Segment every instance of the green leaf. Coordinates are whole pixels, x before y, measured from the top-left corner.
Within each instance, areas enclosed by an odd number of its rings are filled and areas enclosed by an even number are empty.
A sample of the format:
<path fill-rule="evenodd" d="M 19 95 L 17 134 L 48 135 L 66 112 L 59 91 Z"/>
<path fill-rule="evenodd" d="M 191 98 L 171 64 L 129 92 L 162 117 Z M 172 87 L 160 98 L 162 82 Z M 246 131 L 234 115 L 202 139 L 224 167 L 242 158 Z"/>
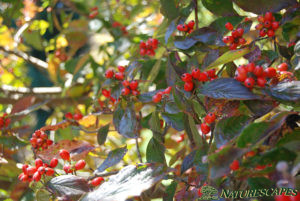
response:
<path fill-rule="evenodd" d="M 245 47 L 240 49 L 227 51 L 216 60 L 207 67 L 209 69 L 211 69 L 223 64 L 230 62 L 242 57 L 247 54 L 253 50 L 253 48 Z"/>
<path fill-rule="evenodd" d="M 185 124 L 185 131 L 186 131 L 188 135 L 192 136 L 194 141 L 198 148 L 199 147 L 203 146 L 203 141 L 199 133 L 194 120 L 192 116 L 190 115 L 188 115 L 187 121 L 188 122 L 184 121 L 185 122 L 184 126 Z"/>
<path fill-rule="evenodd" d="M 243 102 L 246 106 L 252 113 L 256 118 L 260 117 L 270 112 L 274 107 L 274 102 L 271 100 L 247 100 Z"/>
<path fill-rule="evenodd" d="M 82 201 L 110 201 L 115 200 L 120 201 L 124 201 L 131 197 L 140 196 L 142 192 L 150 188 L 157 183 L 162 180 L 167 172 L 163 168 L 163 166 L 159 165 L 152 164 L 148 164 L 141 167 L 137 167 L 133 165 L 130 165 L 120 170 L 118 174 L 109 177 L 108 181 L 103 183 L 100 187 L 91 192 L 87 194 L 83 197 Z"/>
<path fill-rule="evenodd" d="M 126 146 L 122 148 L 118 148 L 114 150 L 110 151 L 107 157 L 101 165 L 96 169 L 94 173 L 100 173 L 107 169 L 108 168 L 117 164 L 121 161 L 127 152 L 128 151 L 126 147 Z"/>
<path fill-rule="evenodd" d="M 16 136 L 0 136 L 0 144 L 4 145 L 6 148 L 13 149 L 19 149 L 19 148 L 24 146 L 27 145 L 28 142 L 27 142 L 20 138 Z"/>
<path fill-rule="evenodd" d="M 277 146 L 285 146 L 287 144 L 291 143 L 295 141 L 300 141 L 300 130 L 296 130 L 291 133 L 289 133 L 287 134 L 278 141 Z"/>
<path fill-rule="evenodd" d="M 233 5 L 231 0 L 202 0 L 203 5 L 211 12 L 217 15 L 226 16 L 230 15 L 234 15 L 236 13 L 234 9 L 233 10 Z"/>
<path fill-rule="evenodd" d="M 110 124 L 108 124 L 104 126 L 99 129 L 97 135 L 97 140 L 99 145 L 103 145 L 105 143 L 107 136 L 107 135 L 109 131 Z"/>
<path fill-rule="evenodd" d="M 176 29 L 176 26 L 175 21 L 177 20 L 173 20 L 168 27 L 165 34 L 165 43 L 167 44 L 169 39 L 173 33 Z"/>
<path fill-rule="evenodd" d="M 167 187 L 165 192 L 165 196 L 163 197 L 163 201 L 173 201 L 174 195 L 176 191 L 177 185 L 178 183 L 175 181 L 174 181 L 168 186 Z"/>
<path fill-rule="evenodd" d="M 129 106 L 124 109 L 126 110 L 123 110 L 120 106 L 115 110 L 113 118 L 113 122 L 117 131 L 122 135 L 127 138 L 136 138 L 136 133 L 137 121 L 134 109 L 133 108 Z"/>
<path fill-rule="evenodd" d="M 227 118 L 224 118 L 218 121 L 215 127 L 214 132 L 215 140 L 217 148 L 219 148 L 227 143 L 227 142 L 232 140 L 240 134 L 245 126 L 250 122 L 250 118 L 248 116 L 242 115 L 240 116 L 235 116 Z"/>
<path fill-rule="evenodd" d="M 48 188 L 49 188 L 58 195 L 61 196 L 68 198 L 68 200 L 78 200 L 81 196 L 89 191 L 89 186 L 87 182 L 84 178 L 73 175 L 62 175 L 53 178 L 46 184 Z"/>
<path fill-rule="evenodd" d="M 151 118 L 149 122 L 150 128 L 151 129 L 153 133 L 153 137 L 160 142 L 164 141 L 163 140 L 163 138 L 160 125 L 160 120 L 158 114 L 158 112 L 156 111 L 152 113 Z"/>
<path fill-rule="evenodd" d="M 256 14 L 264 14 L 264 13 L 269 11 L 272 12 L 277 12 L 284 8 L 286 8 L 290 6 L 294 5 L 298 2 L 295 0 L 274 0 L 270 1 L 252 0 L 251 1 L 245 0 L 233 0 L 234 4 L 235 3 L 244 10 L 250 12 L 252 12 Z"/>
<path fill-rule="evenodd" d="M 172 20 L 172 19 L 176 18 L 179 14 L 179 9 L 176 7 L 175 0 L 160 0 L 161 4 L 161 13 L 166 17 Z"/>
<path fill-rule="evenodd" d="M 265 165 L 276 162 L 281 161 L 293 161 L 296 159 L 297 155 L 296 153 L 287 149 L 283 147 L 279 147 L 272 150 L 267 151 L 262 155 L 258 158 L 257 163 L 261 165 Z"/>
<path fill-rule="evenodd" d="M 261 122 L 259 123 L 253 123 L 251 124 L 246 127 L 238 138 L 237 141 L 237 146 L 241 148 L 243 148 L 247 146 L 248 144 L 252 144 L 256 142 L 260 137 L 262 135 L 266 132 L 270 125 L 269 123 L 265 122 Z"/>
<path fill-rule="evenodd" d="M 154 138 L 151 138 L 147 146 L 146 152 L 146 156 L 147 162 L 151 163 L 152 162 L 162 163 L 165 164 L 166 162 L 164 153 L 165 151 L 165 147 L 157 140 L 153 137 Z"/>
<path fill-rule="evenodd" d="M 217 99 L 222 99 L 241 100 L 245 100 L 258 99 L 259 97 L 254 94 L 247 88 L 239 82 L 236 80 L 232 78 L 220 78 L 212 81 L 208 83 L 204 84 L 202 88 L 200 88 L 200 94 L 202 94 L 209 97 Z"/>
<path fill-rule="evenodd" d="M 159 73 L 161 65 L 161 59 L 159 59 L 159 61 L 158 59 L 152 68 L 149 74 L 147 80 L 149 81 L 145 83 L 144 88 L 145 89 L 147 89 L 152 82 L 153 84 L 154 79 L 156 78 Z"/>
<path fill-rule="evenodd" d="M 176 114 L 172 114 L 164 112 L 163 111 L 162 116 L 163 118 L 167 124 L 168 124 L 175 129 L 179 131 L 185 130 L 184 129 L 184 125 L 182 120 L 183 118 L 183 113 L 181 112 Z"/>
<path fill-rule="evenodd" d="M 221 17 L 212 22 L 210 26 L 214 28 L 220 35 L 223 35 L 228 32 L 228 31 L 225 26 L 226 23 L 229 22 L 235 27 L 243 20 L 243 17 L 237 16 L 228 16 L 224 17 Z"/>
<path fill-rule="evenodd" d="M 273 187 L 275 183 L 270 180 L 264 177 L 251 177 L 253 178 L 248 178 L 247 182 L 250 187 L 250 189 L 268 189 Z"/>
<path fill-rule="evenodd" d="M 285 101 L 293 101 L 298 102 L 300 99 L 300 81 L 293 81 L 289 82 L 283 82 L 278 84 L 274 87 L 268 88 L 270 89 L 265 89 L 265 92 L 278 100 Z"/>

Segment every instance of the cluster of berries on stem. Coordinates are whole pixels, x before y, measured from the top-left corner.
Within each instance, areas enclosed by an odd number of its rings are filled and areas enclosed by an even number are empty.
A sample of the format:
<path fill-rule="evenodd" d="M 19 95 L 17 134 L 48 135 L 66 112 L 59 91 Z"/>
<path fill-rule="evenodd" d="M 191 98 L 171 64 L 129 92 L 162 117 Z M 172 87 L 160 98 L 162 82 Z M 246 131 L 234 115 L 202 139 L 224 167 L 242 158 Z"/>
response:
<path fill-rule="evenodd" d="M 57 158 L 53 158 L 50 162 L 50 164 L 45 163 L 40 159 L 39 158 L 35 160 L 35 166 L 31 166 L 27 164 L 23 164 L 22 169 L 23 172 L 18 177 L 20 181 L 27 182 L 33 182 L 31 181 L 39 182 L 41 179 L 43 175 L 49 176 L 53 176 L 55 172 L 53 168 L 55 168 L 56 167 L 58 163 L 58 159 Z"/>
<path fill-rule="evenodd" d="M 6 128 L 10 125 L 11 121 L 11 119 L 7 117 L 8 115 L 9 114 L 5 113 L 0 117 L 0 129 L 5 128 Z"/>
<path fill-rule="evenodd" d="M 65 118 L 68 120 L 73 120 L 78 121 L 82 119 L 83 117 L 83 115 L 82 114 L 78 112 L 74 114 L 73 114 L 70 112 L 69 112 L 65 114 Z"/>
<path fill-rule="evenodd" d="M 158 42 L 159 43 L 157 39 L 149 38 L 146 42 L 142 41 L 140 43 L 140 55 L 143 56 L 147 55 L 150 56 L 155 56 L 155 50 L 156 50 L 158 46 Z"/>
<path fill-rule="evenodd" d="M 211 124 L 215 121 L 216 117 L 215 113 L 211 112 L 209 113 L 205 116 L 204 121 L 201 125 L 200 128 L 201 128 L 201 132 L 205 135 L 209 133 L 211 129 L 210 128 L 209 124 Z"/>
<path fill-rule="evenodd" d="M 30 142 L 33 148 L 34 149 L 38 149 L 36 150 L 42 149 L 44 149 L 42 150 L 49 148 L 47 147 L 53 144 L 53 141 L 49 139 L 48 140 L 48 136 L 44 131 L 40 130 L 36 130 L 32 135 L 31 139 L 30 137 Z"/>
<path fill-rule="evenodd" d="M 157 92 L 152 98 L 152 101 L 155 103 L 159 103 L 163 98 L 168 97 L 172 89 L 172 87 L 170 86 L 165 89 L 165 90 Z"/>
<path fill-rule="evenodd" d="M 124 80 L 125 75 L 124 74 L 126 68 L 123 66 L 118 66 L 117 69 L 118 67 L 118 72 L 116 72 L 112 69 L 108 69 L 105 73 L 105 77 L 108 79 Z"/>
<path fill-rule="evenodd" d="M 196 68 L 192 70 L 192 73 L 185 73 L 181 76 L 181 80 L 185 82 L 184 86 L 184 90 L 187 91 L 192 91 L 194 88 L 194 81 L 206 82 L 209 81 L 213 80 L 217 78 L 217 75 L 215 74 L 216 70 L 214 69 L 209 70 L 204 72 L 201 72 L 200 69 Z"/>
<path fill-rule="evenodd" d="M 125 80 L 122 83 L 122 84 L 124 87 L 121 92 L 123 96 L 127 96 L 127 95 L 131 94 L 135 96 L 139 95 L 140 93 L 138 89 L 138 84 L 139 84 L 137 80 L 134 80 L 130 82 L 131 81 Z"/>
<path fill-rule="evenodd" d="M 234 160 L 230 165 L 230 169 L 233 171 L 235 171 L 239 169 L 240 165 L 238 160 Z"/>
<path fill-rule="evenodd" d="M 183 32 L 189 33 L 189 35 L 192 31 L 193 32 L 194 27 L 195 23 L 193 19 L 192 21 L 191 21 L 186 24 L 181 24 L 177 25 L 177 30 Z"/>
<path fill-rule="evenodd" d="M 63 171 L 64 170 L 66 174 L 71 173 L 72 173 L 77 170 L 80 170 L 84 168 L 86 164 L 85 160 L 81 160 L 77 161 L 74 165 L 71 165 L 70 161 L 71 163 L 70 155 L 69 151 L 65 150 L 66 149 L 61 149 L 59 152 L 60 157 L 65 161 L 68 161 L 69 163 L 64 165 L 63 167 Z"/>
<path fill-rule="evenodd" d="M 115 21 L 115 22 L 112 23 L 112 27 L 115 28 L 120 28 L 121 32 L 122 30 L 123 35 L 127 35 L 128 33 L 127 29 L 126 31 L 126 26 L 125 26 L 120 23 Z"/>
<path fill-rule="evenodd" d="M 273 37 L 275 35 L 275 31 L 279 28 L 279 22 L 275 21 L 275 18 L 271 12 L 267 12 L 264 16 L 258 16 L 258 18 L 259 24 L 255 26 L 256 30 L 259 30 L 259 34 L 262 38 L 263 37 L 267 35 L 269 37 Z"/>
<path fill-rule="evenodd" d="M 229 45 L 231 50 L 235 50 L 238 47 L 242 45 L 246 44 L 246 40 L 243 38 L 244 30 L 243 28 L 238 28 L 235 30 L 233 29 L 233 25 L 229 22 L 228 21 L 225 25 L 226 29 L 230 31 L 232 31 L 230 36 L 227 36 L 223 37 L 223 42 Z"/>
<path fill-rule="evenodd" d="M 96 6 L 90 9 L 91 13 L 89 14 L 89 18 L 92 19 L 93 19 L 99 14 L 98 7 Z"/>

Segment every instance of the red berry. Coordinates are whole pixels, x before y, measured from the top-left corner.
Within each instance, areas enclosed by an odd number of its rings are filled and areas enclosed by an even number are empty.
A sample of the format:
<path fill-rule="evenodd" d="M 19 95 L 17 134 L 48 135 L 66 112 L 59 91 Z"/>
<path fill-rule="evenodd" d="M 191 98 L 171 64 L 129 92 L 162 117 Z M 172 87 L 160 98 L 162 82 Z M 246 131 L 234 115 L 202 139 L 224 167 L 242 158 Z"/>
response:
<path fill-rule="evenodd" d="M 246 67 L 247 71 L 249 72 L 253 72 L 255 68 L 255 64 L 251 62 L 252 63 L 249 63 Z"/>
<path fill-rule="evenodd" d="M 117 67 L 119 71 L 120 72 L 124 72 L 125 71 L 125 67 L 123 66 L 119 66 Z"/>
<path fill-rule="evenodd" d="M 188 31 L 188 26 L 187 25 L 183 25 L 182 28 L 183 31 L 186 32 Z"/>
<path fill-rule="evenodd" d="M 209 113 L 209 115 L 208 113 L 204 119 L 204 121 L 208 124 L 210 124 L 214 122 L 216 118 L 216 115 L 213 113 Z"/>
<path fill-rule="evenodd" d="M 204 135 L 208 134 L 210 132 L 210 128 L 206 123 L 202 123 L 200 127 L 201 127 L 201 130 Z"/>
<path fill-rule="evenodd" d="M 47 134 L 43 132 L 40 137 L 43 139 L 48 139 L 48 135 Z"/>
<path fill-rule="evenodd" d="M 290 196 L 286 196 L 284 192 L 282 195 L 277 195 L 273 198 L 275 198 L 275 201 L 292 201 L 292 197 Z M 299 200 L 294 200 L 297 201 Z"/>
<path fill-rule="evenodd" d="M 37 130 L 36 129 L 35 134 L 37 138 L 41 136 L 40 135 L 43 133 L 39 130 Z"/>
<path fill-rule="evenodd" d="M 288 69 L 288 64 L 286 63 L 282 63 L 277 67 L 279 71 L 287 71 Z"/>
<path fill-rule="evenodd" d="M 39 167 L 37 171 L 42 175 L 45 173 L 45 167 L 41 166 L 42 167 Z"/>
<path fill-rule="evenodd" d="M 125 80 L 122 82 L 122 85 L 125 87 L 129 87 L 130 83 L 129 81 Z"/>
<path fill-rule="evenodd" d="M 193 20 L 189 22 L 187 26 L 191 29 L 193 29 L 193 28 L 195 24 L 194 20 Z"/>
<path fill-rule="evenodd" d="M 231 36 L 227 36 L 223 37 L 223 42 L 226 43 L 232 43 L 234 40 L 235 39 Z"/>
<path fill-rule="evenodd" d="M 50 162 L 50 167 L 55 168 L 56 167 L 58 163 L 58 159 L 57 158 L 53 158 Z"/>
<path fill-rule="evenodd" d="M 258 16 L 258 20 L 260 23 L 264 23 L 265 20 L 263 16 Z"/>
<path fill-rule="evenodd" d="M 94 178 L 91 182 L 91 183 L 93 186 L 97 186 L 103 181 L 105 180 L 101 177 L 96 177 L 98 178 Z"/>
<path fill-rule="evenodd" d="M 235 160 L 231 163 L 230 168 L 232 171 L 235 171 L 239 169 L 239 161 L 237 160 Z"/>
<path fill-rule="evenodd" d="M 32 166 L 31 166 L 26 169 L 28 170 L 26 170 L 28 175 L 31 176 L 36 172 L 37 168 Z"/>
<path fill-rule="evenodd" d="M 48 146 L 52 145 L 53 143 L 53 141 L 49 139 L 48 138 L 46 142 Z"/>
<path fill-rule="evenodd" d="M 208 77 L 207 73 L 205 73 L 201 72 L 199 76 L 199 80 L 198 78 L 199 81 L 204 82 L 208 81 Z"/>
<path fill-rule="evenodd" d="M 216 76 L 215 72 L 216 74 L 216 69 L 212 69 L 207 71 L 206 71 L 208 76 L 211 78 L 215 77 Z"/>
<path fill-rule="evenodd" d="M 85 160 L 79 160 L 75 165 L 75 169 L 78 170 L 80 170 L 84 168 L 86 164 Z"/>
<path fill-rule="evenodd" d="M 270 67 L 266 69 L 264 70 L 266 71 L 264 71 L 266 75 L 266 77 L 271 78 L 276 76 L 277 74 L 276 70 L 274 68 Z"/>
<path fill-rule="evenodd" d="M 253 72 L 255 76 L 256 76 L 258 77 L 263 76 L 263 70 L 264 72 L 263 67 L 259 66 L 256 66 Z"/>
<path fill-rule="evenodd" d="M 192 91 L 194 87 L 194 86 L 193 82 L 185 82 L 184 86 L 184 90 L 187 91 Z"/>
<path fill-rule="evenodd" d="M 201 73 L 199 69 L 193 69 L 191 74 L 193 75 L 191 76 L 195 79 L 199 79 Z"/>
<path fill-rule="evenodd" d="M 28 164 L 23 164 L 22 166 L 22 170 L 24 174 L 27 174 L 27 168 L 29 167 Z"/>
<path fill-rule="evenodd" d="M 41 174 L 39 172 L 35 172 L 32 178 L 33 178 L 33 180 L 37 182 L 40 181 L 41 178 Z"/>
<path fill-rule="evenodd" d="M 36 146 L 37 144 L 37 139 L 36 138 L 32 138 L 31 137 L 30 142 L 32 145 L 32 146 Z"/>
<path fill-rule="evenodd" d="M 140 47 L 141 49 L 145 49 L 146 47 L 146 43 L 142 41 L 140 43 Z"/>
<path fill-rule="evenodd" d="M 246 44 L 247 41 L 243 38 L 239 38 L 239 44 L 242 45 Z"/>
<path fill-rule="evenodd" d="M 114 71 L 109 69 L 109 70 L 106 71 L 105 76 L 105 77 L 109 79 L 113 78 L 114 74 Z"/>
<path fill-rule="evenodd" d="M 236 47 L 239 46 L 235 43 L 232 43 L 230 46 L 230 50 L 234 50 L 238 48 Z"/>
<path fill-rule="evenodd" d="M 37 145 L 41 146 L 43 142 L 43 139 L 41 138 L 37 138 Z"/>
<path fill-rule="evenodd" d="M 263 77 L 258 77 L 257 80 L 257 85 L 261 87 L 265 87 L 266 82 L 267 82 L 265 78 Z"/>
<path fill-rule="evenodd" d="M 241 75 L 247 75 L 247 70 L 245 66 L 243 64 L 241 67 L 240 65 L 237 69 L 238 74 Z"/>
<path fill-rule="evenodd" d="M 118 73 L 115 73 L 115 78 L 118 80 L 123 80 L 124 78 L 124 73 L 120 72 L 116 72 Z"/>
<path fill-rule="evenodd" d="M 98 8 L 96 5 L 95 7 L 93 7 L 89 10 L 94 11 L 98 10 Z"/>
<path fill-rule="evenodd" d="M 111 96 L 110 90 L 102 89 L 102 95 L 108 98 L 109 97 Z"/>
<path fill-rule="evenodd" d="M 133 90 L 131 91 L 132 95 L 137 96 L 141 93 L 137 90 Z"/>
<path fill-rule="evenodd" d="M 273 22 L 272 23 L 272 28 L 275 30 L 279 28 L 279 22 L 275 21 Z"/>
<path fill-rule="evenodd" d="M 70 165 L 65 165 L 64 164 L 63 169 L 65 172 L 67 174 L 72 172 L 71 167 Z"/>
<path fill-rule="evenodd" d="M 263 28 L 263 24 L 257 24 L 255 27 L 256 30 L 261 30 Z"/>
<path fill-rule="evenodd" d="M 76 113 L 75 115 L 74 113 L 74 120 L 76 120 L 77 121 L 82 119 L 83 117 L 84 116 L 80 113 Z"/>
<path fill-rule="evenodd" d="M 46 175 L 48 176 L 52 176 L 55 172 L 52 168 L 47 168 L 49 167 L 45 168 Z"/>
<path fill-rule="evenodd" d="M 266 36 L 267 33 L 265 29 L 261 29 L 263 30 L 260 30 L 259 35 L 262 37 Z"/>
<path fill-rule="evenodd" d="M 264 23 L 264 27 L 269 28 L 270 28 L 272 24 L 271 23 L 270 21 L 265 21 Z"/>
<path fill-rule="evenodd" d="M 244 82 L 244 85 L 248 88 L 252 88 L 254 86 L 255 82 L 255 81 L 252 77 L 248 77 Z"/>
<path fill-rule="evenodd" d="M 138 81 L 135 80 L 129 83 L 131 84 L 129 86 L 131 90 L 134 90 L 138 88 Z"/>
<path fill-rule="evenodd" d="M 166 88 L 163 92 L 165 94 L 170 94 L 170 93 L 172 89 L 172 87 L 170 86 Z"/>
<path fill-rule="evenodd" d="M 24 182 L 28 181 L 29 178 L 28 175 L 21 173 L 19 176 L 19 180 L 20 180 Z"/>
<path fill-rule="evenodd" d="M 272 37 L 276 34 L 275 33 L 274 31 L 270 29 L 270 31 L 269 29 L 267 33 L 268 37 Z"/>
<path fill-rule="evenodd" d="M 181 80 L 185 82 L 191 82 L 192 80 L 192 75 L 188 73 L 184 73 L 181 77 Z"/>
<path fill-rule="evenodd" d="M 179 31 L 183 31 L 183 26 L 184 25 L 180 24 L 178 25 L 177 26 L 177 30 Z"/>
<path fill-rule="evenodd" d="M 239 34 L 237 30 L 233 30 L 235 31 L 232 31 L 231 35 L 233 36 L 231 37 L 238 38 L 239 36 Z"/>
<path fill-rule="evenodd" d="M 237 80 L 241 82 L 244 82 L 246 80 L 247 76 L 247 74 L 237 74 L 235 78 Z"/>
<path fill-rule="evenodd" d="M 35 163 L 36 168 L 40 168 L 38 167 L 43 166 L 43 161 L 41 159 L 37 159 L 36 158 Z"/>
<path fill-rule="evenodd" d="M 229 30 L 233 30 L 233 25 L 229 22 L 228 21 L 225 25 L 226 29 Z"/>
<path fill-rule="evenodd" d="M 162 97 L 163 96 L 159 93 L 155 94 L 152 98 L 152 101 L 155 103 L 157 103 L 161 101 Z"/>
<path fill-rule="evenodd" d="M 130 93 L 130 89 L 126 87 L 127 88 L 123 88 L 121 92 L 123 96 L 129 95 Z"/>
<path fill-rule="evenodd" d="M 243 37 L 242 36 L 244 32 L 244 29 L 243 28 L 239 28 L 235 31 L 237 31 L 239 37 Z"/>
<path fill-rule="evenodd" d="M 273 16 L 271 12 L 267 12 L 264 17 L 265 21 L 266 20 L 272 21 L 273 17 Z"/>
<path fill-rule="evenodd" d="M 67 150 L 63 149 L 62 148 L 59 152 L 60 157 L 64 160 L 68 160 L 66 161 L 70 160 L 70 154 Z"/>

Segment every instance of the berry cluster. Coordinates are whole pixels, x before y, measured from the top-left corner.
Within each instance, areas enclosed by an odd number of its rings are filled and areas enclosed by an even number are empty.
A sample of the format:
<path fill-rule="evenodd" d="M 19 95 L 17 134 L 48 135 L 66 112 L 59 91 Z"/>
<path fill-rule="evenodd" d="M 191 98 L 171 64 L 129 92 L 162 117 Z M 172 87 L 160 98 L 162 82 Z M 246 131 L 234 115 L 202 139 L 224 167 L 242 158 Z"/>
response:
<path fill-rule="evenodd" d="M 126 31 L 126 26 L 125 26 L 118 22 L 113 22 L 112 25 L 113 28 L 120 28 L 120 29 L 124 35 L 127 35 L 128 33 L 127 29 Z"/>
<path fill-rule="evenodd" d="M 204 124 L 203 122 L 200 127 L 201 127 L 201 129 L 202 133 L 206 135 L 207 134 L 211 131 L 209 130 L 211 130 L 209 125 L 207 124 L 210 124 L 214 122 L 216 118 L 216 117 L 215 113 L 211 113 L 213 112 L 209 113 L 205 116 L 204 120 Z"/>
<path fill-rule="evenodd" d="M 89 18 L 92 19 L 93 19 L 99 14 L 97 5 L 96 7 L 94 7 L 90 9 L 91 13 L 89 14 Z"/>
<path fill-rule="evenodd" d="M 236 73 L 235 79 L 239 81 L 244 83 L 244 85 L 251 90 L 256 83 L 259 87 L 265 87 L 265 85 L 267 82 L 267 78 L 273 78 L 277 76 L 277 73 L 275 68 L 270 67 L 264 70 L 263 67 L 259 66 L 255 66 L 255 64 L 254 63 L 250 63 L 246 65 L 242 65 L 237 68 L 237 75 Z"/>
<path fill-rule="evenodd" d="M 275 35 L 275 31 L 279 28 L 279 22 L 275 21 L 275 17 L 273 16 L 271 12 L 268 12 L 264 15 L 266 16 L 260 16 L 259 15 L 258 20 L 260 23 L 255 27 L 257 31 L 258 30 L 259 30 L 259 34 L 262 38 L 263 37 L 267 35 L 269 37 L 273 37 Z"/>
<path fill-rule="evenodd" d="M 63 62 L 67 61 L 68 57 L 65 52 L 62 51 L 64 50 L 59 49 L 55 51 L 55 57 L 57 58 L 62 62 Z"/>
<path fill-rule="evenodd" d="M 140 55 L 143 56 L 147 55 L 150 56 L 155 56 L 155 50 L 157 49 L 158 45 L 158 41 L 159 40 L 150 38 L 145 42 L 141 41 L 140 44 Z"/>
<path fill-rule="evenodd" d="M 1 116 L 3 117 L 0 117 L 0 129 L 5 128 L 9 126 L 11 122 L 11 119 L 6 116 L 9 114 L 5 113 Z"/>
<path fill-rule="evenodd" d="M 18 177 L 20 181 L 27 182 L 27 181 L 29 182 L 33 181 L 38 182 L 41 180 L 42 175 L 51 176 L 53 176 L 55 172 L 53 168 L 55 168 L 56 167 L 58 163 L 58 159 L 54 158 L 50 161 L 50 163 L 49 165 L 45 163 L 40 159 L 36 159 L 35 162 L 35 166 L 29 166 L 28 164 L 24 164 L 22 167 L 22 171 L 23 171 Z"/>
<path fill-rule="evenodd" d="M 74 115 L 70 112 L 69 112 L 65 114 L 65 118 L 68 120 L 73 120 L 78 121 L 82 119 L 83 117 L 84 116 L 80 113 L 75 113 Z"/>
<path fill-rule="evenodd" d="M 111 95 L 111 90 L 102 89 L 102 95 L 106 97 L 107 98 L 108 98 L 114 103 L 116 101 L 115 98 L 114 99 Z M 103 105 L 103 103 L 98 103 L 101 105 Z"/>
<path fill-rule="evenodd" d="M 188 22 L 188 24 L 180 24 L 177 26 L 177 30 L 180 31 L 185 32 L 191 34 L 189 33 L 193 32 L 194 27 L 195 23 L 193 19 L 192 21 Z"/>
<path fill-rule="evenodd" d="M 130 94 L 130 93 L 135 96 L 139 95 L 140 93 L 138 89 L 137 90 L 138 86 L 138 83 L 139 85 L 138 81 L 134 80 L 130 82 L 131 81 L 125 80 L 122 83 L 122 84 L 124 87 L 121 92 L 123 96 L 126 96 Z"/>
<path fill-rule="evenodd" d="M 239 169 L 240 165 L 238 160 L 234 160 L 230 165 L 230 169 L 233 171 L 235 171 Z"/>
<path fill-rule="evenodd" d="M 168 96 L 170 93 L 172 89 L 172 87 L 171 86 L 167 87 L 164 91 L 160 91 L 158 92 L 152 97 L 152 101 L 155 103 L 159 103 L 162 99 L 162 98 L 167 97 L 168 97 Z"/>
<path fill-rule="evenodd" d="M 181 80 L 185 82 L 184 86 L 184 90 L 187 91 L 192 91 L 194 88 L 194 81 L 199 80 L 197 81 L 204 82 L 205 82 L 213 80 L 217 78 L 216 74 L 214 73 L 216 72 L 215 69 L 213 69 L 203 72 L 200 71 L 200 69 L 196 68 L 194 69 L 193 69 L 191 74 L 189 73 L 185 73 L 181 76 Z"/>
<path fill-rule="evenodd" d="M 53 141 L 49 139 L 48 140 L 48 136 L 44 131 L 40 130 L 36 130 L 32 135 L 32 137 L 30 139 L 31 144 L 34 149 L 41 149 L 39 148 L 44 149 L 42 150 L 49 148 L 47 147 L 53 144 Z"/>
<path fill-rule="evenodd" d="M 63 167 L 63 171 L 64 170 L 66 174 L 71 173 L 72 173 L 77 170 L 80 170 L 84 168 L 86 164 L 85 160 L 80 160 L 78 161 L 73 165 L 67 164 L 66 163 Z M 70 161 L 70 154 L 67 150 L 63 149 L 59 151 L 59 154 L 60 156 L 63 160 L 71 162 Z"/>
<path fill-rule="evenodd" d="M 113 79 L 113 78 L 117 80 L 124 80 L 124 78 L 125 74 L 124 76 L 125 67 L 123 66 L 119 66 L 117 67 L 119 72 L 116 72 L 112 69 L 108 69 L 105 73 L 105 77 L 109 79 Z"/>
<path fill-rule="evenodd" d="M 238 28 L 235 30 L 233 29 L 233 25 L 229 22 L 228 21 L 225 25 L 226 29 L 227 29 L 233 32 L 231 32 L 231 36 L 227 36 L 223 37 L 223 42 L 229 45 L 231 50 L 233 50 L 237 49 L 237 47 L 245 44 L 246 42 L 246 40 L 242 37 L 244 33 L 244 29 L 242 28 Z"/>

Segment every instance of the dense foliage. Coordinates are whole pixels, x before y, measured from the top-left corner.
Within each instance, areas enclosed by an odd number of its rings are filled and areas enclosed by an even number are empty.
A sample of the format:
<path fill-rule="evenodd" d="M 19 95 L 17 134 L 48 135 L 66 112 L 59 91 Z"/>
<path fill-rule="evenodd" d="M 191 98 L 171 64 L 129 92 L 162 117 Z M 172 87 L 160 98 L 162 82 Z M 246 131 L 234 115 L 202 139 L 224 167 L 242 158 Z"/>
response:
<path fill-rule="evenodd" d="M 0 200 L 99 200 L 103 201 L 124 200 L 196 200 L 204 195 L 215 195 L 223 189 L 238 190 L 281 188 L 299 189 L 300 153 L 300 80 L 300 5 L 298 0 L 178 0 L 143 1 L 139 0 L 22 0 L 1 0 L 0 5 L 0 148 Z M 289 196 L 275 192 L 272 196 L 255 198 L 264 201 L 300 200 L 300 193 Z"/>

